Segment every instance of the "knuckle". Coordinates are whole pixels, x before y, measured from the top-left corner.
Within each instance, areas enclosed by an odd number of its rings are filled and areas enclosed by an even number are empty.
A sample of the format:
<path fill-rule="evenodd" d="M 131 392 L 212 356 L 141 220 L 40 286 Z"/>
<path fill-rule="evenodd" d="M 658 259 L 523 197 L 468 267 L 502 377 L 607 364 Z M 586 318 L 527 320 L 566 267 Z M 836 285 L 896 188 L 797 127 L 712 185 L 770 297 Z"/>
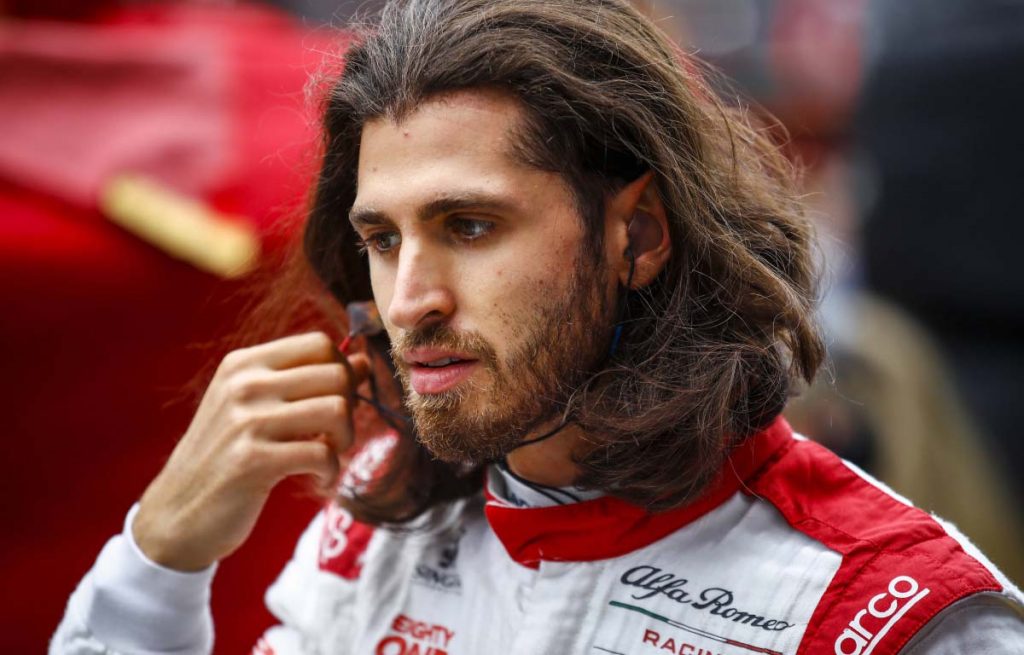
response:
<path fill-rule="evenodd" d="M 253 410 L 249 408 L 238 406 L 234 406 L 229 411 L 229 422 L 237 432 L 249 434 L 255 433 L 260 421 L 259 415 Z"/>
<path fill-rule="evenodd" d="M 254 442 L 247 440 L 239 440 L 233 444 L 230 451 L 230 455 L 233 466 L 241 470 L 250 470 L 257 469 L 264 465 L 265 457 L 264 453 Z"/>
<path fill-rule="evenodd" d="M 243 367 L 248 358 L 248 348 L 243 348 L 232 351 L 225 355 L 220 364 L 219 371 L 226 373 L 230 373 L 238 370 Z"/>
<path fill-rule="evenodd" d="M 245 393 L 244 385 L 245 383 L 244 377 L 239 375 L 233 375 L 226 378 L 222 385 L 223 392 L 227 398 L 234 401 L 241 400 Z"/>
<path fill-rule="evenodd" d="M 228 391 L 230 396 L 237 401 L 242 402 L 246 402 L 251 401 L 262 395 L 266 390 L 268 386 L 268 381 L 265 376 L 250 373 L 248 374 L 237 374 L 232 377 L 228 385 Z"/>

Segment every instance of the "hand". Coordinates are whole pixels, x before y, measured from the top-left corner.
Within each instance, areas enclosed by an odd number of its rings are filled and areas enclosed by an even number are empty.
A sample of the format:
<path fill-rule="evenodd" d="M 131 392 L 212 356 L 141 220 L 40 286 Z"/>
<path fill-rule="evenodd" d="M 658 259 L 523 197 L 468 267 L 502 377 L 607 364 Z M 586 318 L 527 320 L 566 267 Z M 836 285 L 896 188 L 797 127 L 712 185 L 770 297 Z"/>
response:
<path fill-rule="evenodd" d="M 198 571 L 235 551 L 247 539 L 273 487 L 285 477 L 301 474 L 313 475 L 325 487 L 333 487 L 339 474 L 339 458 L 353 443 L 352 417 L 355 389 L 368 375 L 369 361 L 365 355 L 354 355 L 346 362 L 325 334 L 317 332 L 285 338 L 229 353 L 218 368 L 189 427 L 163 469 L 144 493 L 132 528 L 134 538 L 145 555 L 157 563 L 181 571 Z"/>

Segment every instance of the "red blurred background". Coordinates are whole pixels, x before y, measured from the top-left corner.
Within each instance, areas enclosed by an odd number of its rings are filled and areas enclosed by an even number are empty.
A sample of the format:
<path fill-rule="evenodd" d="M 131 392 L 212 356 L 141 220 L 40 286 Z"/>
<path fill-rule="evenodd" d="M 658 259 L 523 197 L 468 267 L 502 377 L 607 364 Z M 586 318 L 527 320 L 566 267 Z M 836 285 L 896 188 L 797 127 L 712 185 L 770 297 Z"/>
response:
<path fill-rule="evenodd" d="M 124 514 L 159 469 L 189 422 L 197 401 L 191 382 L 224 353 L 223 338 L 238 327 L 249 281 L 229 281 L 200 271 L 117 227 L 104 216 L 97 202 L 104 185 L 118 173 L 140 173 L 222 214 L 242 217 L 260 237 L 266 262 L 288 244 L 288 226 L 299 216 L 316 160 L 316 115 L 303 90 L 341 44 L 336 33 L 304 27 L 292 17 L 264 6 L 160 5 L 97 6 L 73 16 L 56 2 L 42 18 L 38 8 L 0 24 L 0 336 L 3 378 L 0 397 L 6 422 L 2 506 L 3 541 L 0 574 L 5 591 L 0 596 L 0 652 L 41 653 L 62 614 L 67 597 L 107 539 L 119 530 Z M 252 539 L 220 568 L 213 598 L 220 652 L 245 650 L 271 621 L 261 597 L 289 555 L 297 534 L 317 509 L 296 487 L 287 485 L 273 496 Z"/>

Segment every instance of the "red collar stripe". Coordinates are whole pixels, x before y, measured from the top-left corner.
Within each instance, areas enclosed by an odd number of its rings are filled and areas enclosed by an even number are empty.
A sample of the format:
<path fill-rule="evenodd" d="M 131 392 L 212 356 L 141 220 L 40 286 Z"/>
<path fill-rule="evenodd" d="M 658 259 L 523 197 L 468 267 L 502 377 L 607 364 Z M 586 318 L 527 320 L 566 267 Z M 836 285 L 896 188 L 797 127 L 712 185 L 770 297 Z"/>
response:
<path fill-rule="evenodd" d="M 643 508 L 609 496 L 578 503 L 546 507 L 520 508 L 506 505 L 497 500 L 488 492 L 485 513 L 489 524 L 514 561 L 535 569 L 541 561 L 595 561 L 621 556 L 656 542 L 721 505 L 792 441 L 791 427 L 780 417 L 767 428 L 753 436 L 736 448 L 707 492 L 695 501 L 679 508 L 659 513 L 651 513 Z"/>

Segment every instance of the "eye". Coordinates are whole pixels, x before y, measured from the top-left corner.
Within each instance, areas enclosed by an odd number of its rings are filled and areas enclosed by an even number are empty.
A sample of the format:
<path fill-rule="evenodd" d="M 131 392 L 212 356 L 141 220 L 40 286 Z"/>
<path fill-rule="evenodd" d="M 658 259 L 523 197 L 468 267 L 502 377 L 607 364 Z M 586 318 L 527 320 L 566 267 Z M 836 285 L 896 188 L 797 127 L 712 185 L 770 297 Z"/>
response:
<path fill-rule="evenodd" d="M 458 237 L 464 240 L 470 241 L 478 239 L 486 235 L 492 231 L 494 227 L 494 223 L 489 221 L 462 217 L 452 218 L 449 224 L 451 231 Z"/>
<path fill-rule="evenodd" d="M 401 241 L 399 233 L 392 231 L 387 231 L 383 232 L 378 232 L 361 239 L 361 249 L 365 251 L 371 251 L 380 254 L 386 254 L 397 248 Z"/>

